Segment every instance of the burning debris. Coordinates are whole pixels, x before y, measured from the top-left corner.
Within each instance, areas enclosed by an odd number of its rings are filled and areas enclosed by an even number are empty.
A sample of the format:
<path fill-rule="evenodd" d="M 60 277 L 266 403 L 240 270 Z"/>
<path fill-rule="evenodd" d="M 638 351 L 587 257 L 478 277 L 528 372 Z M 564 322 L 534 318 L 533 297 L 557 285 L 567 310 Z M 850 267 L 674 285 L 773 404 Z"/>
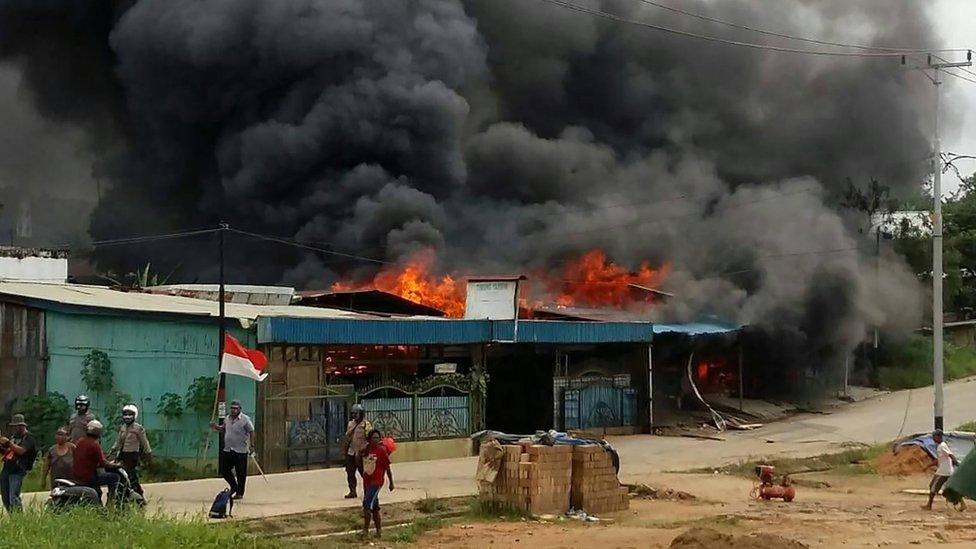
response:
<path fill-rule="evenodd" d="M 0 58 L 23 76 L 23 95 L 48 121 L 85 132 L 92 170 L 104 189 L 91 221 L 91 235 L 99 239 L 216 225 L 219 220 L 255 233 L 272 234 L 405 266 L 419 250 L 434 249 L 441 274 L 431 275 L 432 263 L 393 271 L 365 262 L 236 238 L 228 243 L 229 272 L 236 282 L 323 288 L 359 280 L 458 316 L 461 278 L 471 272 L 558 273 L 572 282 L 543 287 L 540 296 L 564 305 L 630 307 L 629 285 L 656 287 L 664 278 L 676 297 L 650 307 L 652 315 L 676 322 L 713 314 L 767 330 L 770 362 L 804 371 L 818 364 L 837 366 L 871 326 L 893 331 L 914 328 L 920 311 L 918 284 L 896 256 L 883 250 L 877 267 L 862 234 L 836 205 L 850 177 L 856 184 L 875 177 L 902 194 L 918 186 L 926 164 L 906 162 L 929 148 L 920 113 L 929 109 L 928 90 L 888 59 L 807 58 L 698 42 L 609 22 L 543 3 L 502 0 L 219 2 L 152 0 L 83 3 L 15 0 L 0 3 Z M 802 11 L 774 2 L 696 0 L 689 10 L 800 35 L 830 29 L 830 39 L 872 44 L 935 45 L 938 41 L 922 4 L 834 0 L 802 3 Z M 184 242 L 99 249 L 98 265 L 124 271 L 147 261 L 193 280 L 214 280 L 214 258 Z M 700 24 L 637 2 L 582 1 L 627 17 L 692 30 Z M 779 44 L 779 38 L 749 35 L 749 39 Z"/>
<path fill-rule="evenodd" d="M 546 312 L 554 314 L 563 309 L 579 306 L 637 311 L 647 313 L 654 302 L 666 294 L 650 287 L 664 283 L 669 269 L 667 265 L 660 269 L 654 270 L 644 261 L 636 272 L 631 272 L 623 266 L 610 261 L 601 250 L 592 250 L 577 258 L 568 260 L 561 269 L 537 272 L 530 278 L 521 299 L 522 316 L 533 318 L 535 310 L 544 308 Z M 414 254 L 403 263 L 386 266 L 370 279 L 357 282 L 341 280 L 330 286 L 333 292 L 376 289 L 444 312 L 448 317 L 459 318 L 464 315 L 464 280 L 479 273 L 468 272 L 464 273 L 440 274 L 436 272 L 436 257 L 433 250 L 426 249 Z"/>

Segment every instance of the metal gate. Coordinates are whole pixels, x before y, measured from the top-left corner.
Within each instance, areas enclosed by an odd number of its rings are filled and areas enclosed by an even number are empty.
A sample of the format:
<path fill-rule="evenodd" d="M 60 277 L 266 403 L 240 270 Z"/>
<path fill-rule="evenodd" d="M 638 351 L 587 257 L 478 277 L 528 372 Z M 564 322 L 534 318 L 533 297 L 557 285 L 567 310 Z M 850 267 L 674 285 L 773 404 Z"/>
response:
<path fill-rule="evenodd" d="M 579 384 L 577 387 L 564 389 L 562 398 L 564 429 L 602 429 L 613 427 L 633 426 L 636 420 L 637 404 L 637 390 L 629 387 L 619 387 L 600 379 Z"/>
<path fill-rule="evenodd" d="M 264 458 L 269 470 L 279 471 L 311 468 L 315 466 L 341 464 L 343 460 L 341 448 L 349 409 L 354 400 L 353 385 L 320 386 L 311 385 L 287 389 L 279 393 L 265 398 L 264 439 Z"/>

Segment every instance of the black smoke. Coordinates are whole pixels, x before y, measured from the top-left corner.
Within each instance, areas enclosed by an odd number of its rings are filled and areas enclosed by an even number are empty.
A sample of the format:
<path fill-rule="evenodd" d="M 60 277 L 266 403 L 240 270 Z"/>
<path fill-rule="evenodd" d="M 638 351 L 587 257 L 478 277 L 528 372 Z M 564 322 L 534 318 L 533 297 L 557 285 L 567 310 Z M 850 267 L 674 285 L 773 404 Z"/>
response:
<path fill-rule="evenodd" d="M 878 270 L 860 218 L 837 207 L 847 179 L 865 183 L 875 177 L 905 195 L 925 177 L 927 87 L 901 68 L 899 59 L 812 57 L 725 46 L 611 22 L 534 0 L 150 0 L 110 2 L 0 0 L 0 57 L 23 71 L 35 109 L 52 120 L 90 133 L 93 167 L 112 184 L 91 217 L 91 237 L 98 239 L 216 225 L 221 219 L 240 229 L 286 237 L 384 261 L 398 261 L 421 248 L 435 248 L 443 270 L 491 271 L 547 268 L 596 246 L 624 264 L 671 262 L 669 286 L 679 297 L 659 314 L 678 321 L 710 314 L 789 332 L 791 342 L 829 363 L 852 347 L 870 326 L 912 327 L 919 313 L 919 288 L 897 259 L 883 252 Z M 879 45 L 936 46 L 937 38 L 920 4 L 837 0 L 698 1 L 681 3 L 685 9 L 788 33 Z M 230 240 L 233 281 L 321 286 L 340 274 L 368 274 L 374 264 L 235 237 Z M 110 248 L 96 255 L 102 268 L 131 269 L 150 261 L 164 270 L 177 267 L 181 280 L 212 280 L 215 273 L 212 242 L 190 241 L 133 248 Z M 617 15 L 730 39 L 822 50 L 835 48 L 784 41 L 677 16 L 635 0 L 573 0 Z"/>

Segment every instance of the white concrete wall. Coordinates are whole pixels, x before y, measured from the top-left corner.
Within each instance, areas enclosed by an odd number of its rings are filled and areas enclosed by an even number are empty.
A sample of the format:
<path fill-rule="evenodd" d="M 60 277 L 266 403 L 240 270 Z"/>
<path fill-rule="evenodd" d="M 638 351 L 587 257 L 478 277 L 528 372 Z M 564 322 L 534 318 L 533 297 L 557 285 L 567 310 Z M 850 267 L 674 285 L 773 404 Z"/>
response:
<path fill-rule="evenodd" d="M 21 258 L 0 256 L 0 280 L 40 281 L 49 282 L 66 283 L 68 274 L 68 260 L 64 258 L 34 257 L 27 257 Z"/>

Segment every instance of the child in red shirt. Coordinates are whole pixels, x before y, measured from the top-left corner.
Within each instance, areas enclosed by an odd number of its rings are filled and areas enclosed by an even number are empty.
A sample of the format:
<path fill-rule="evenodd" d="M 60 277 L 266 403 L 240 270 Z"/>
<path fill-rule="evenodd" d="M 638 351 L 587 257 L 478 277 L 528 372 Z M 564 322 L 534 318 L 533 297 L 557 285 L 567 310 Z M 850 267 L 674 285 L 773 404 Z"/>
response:
<path fill-rule="evenodd" d="M 384 474 L 389 478 L 389 490 L 394 491 L 394 481 L 388 452 L 381 442 L 381 435 L 378 430 L 374 429 L 367 434 L 368 445 L 361 453 L 363 465 L 361 471 L 364 487 L 363 510 L 364 522 L 363 537 L 368 536 L 370 521 L 371 516 L 375 525 L 377 538 L 381 536 L 381 527 L 379 497 L 379 493 L 384 483 Z"/>

